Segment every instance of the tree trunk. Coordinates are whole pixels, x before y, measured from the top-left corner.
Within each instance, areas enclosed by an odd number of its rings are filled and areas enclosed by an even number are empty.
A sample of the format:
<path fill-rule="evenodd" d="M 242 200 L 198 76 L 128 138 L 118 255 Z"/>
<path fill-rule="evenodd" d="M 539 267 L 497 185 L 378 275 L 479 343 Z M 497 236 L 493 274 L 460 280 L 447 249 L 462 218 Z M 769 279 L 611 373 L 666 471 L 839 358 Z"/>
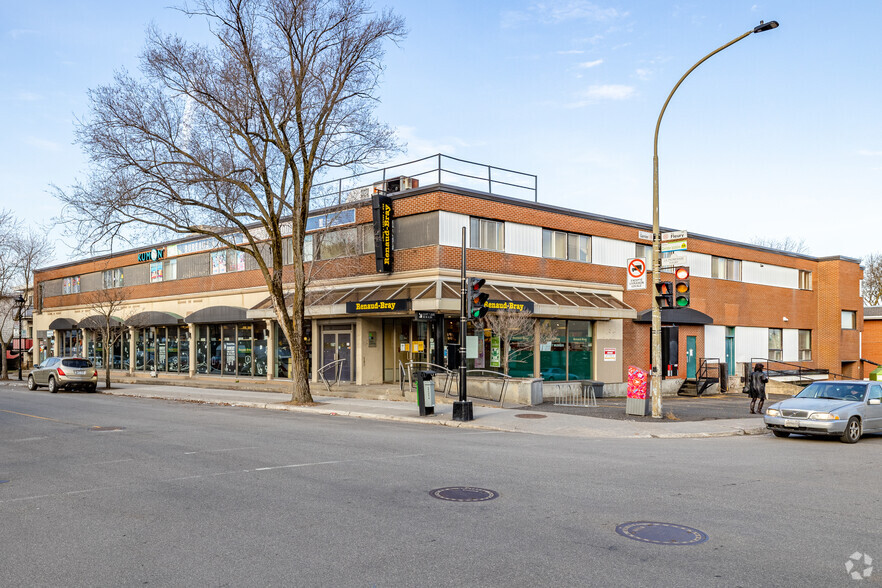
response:
<path fill-rule="evenodd" d="M 107 343 L 110 339 L 109 331 L 105 336 L 103 354 L 105 370 L 105 389 L 111 389 L 111 369 L 110 354 L 113 346 Z"/>
<path fill-rule="evenodd" d="M 0 356 L 2 356 L 2 368 L 0 368 L 0 379 L 5 380 L 9 379 L 8 378 L 7 347 L 5 341 L 0 341 Z"/>

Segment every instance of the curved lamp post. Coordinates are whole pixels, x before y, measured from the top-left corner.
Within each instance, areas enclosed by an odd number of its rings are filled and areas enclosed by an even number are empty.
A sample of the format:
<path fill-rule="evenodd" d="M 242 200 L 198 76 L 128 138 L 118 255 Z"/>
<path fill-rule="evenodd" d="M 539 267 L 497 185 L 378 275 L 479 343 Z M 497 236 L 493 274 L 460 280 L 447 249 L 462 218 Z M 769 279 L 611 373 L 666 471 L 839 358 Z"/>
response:
<path fill-rule="evenodd" d="M 660 248 L 661 244 L 659 220 L 658 161 L 658 134 L 663 115 L 672 97 L 685 78 L 701 64 L 714 55 L 752 34 L 767 31 L 778 27 L 778 21 L 771 21 L 767 23 L 762 21 L 759 25 L 708 54 L 692 66 L 679 80 L 669 94 L 661 110 L 655 129 L 653 163 L 653 230 L 652 275 L 653 288 L 652 295 L 652 310 L 651 345 L 652 365 L 651 382 L 652 418 L 662 418 L 661 383 L 661 311 L 657 296 L 657 289 L 660 279 Z"/>

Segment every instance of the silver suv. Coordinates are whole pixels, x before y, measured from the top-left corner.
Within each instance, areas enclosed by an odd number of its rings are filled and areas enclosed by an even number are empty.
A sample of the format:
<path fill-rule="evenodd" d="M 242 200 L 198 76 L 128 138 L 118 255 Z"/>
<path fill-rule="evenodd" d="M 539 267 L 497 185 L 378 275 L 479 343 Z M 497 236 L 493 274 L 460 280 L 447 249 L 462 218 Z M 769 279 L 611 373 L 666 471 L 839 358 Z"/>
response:
<path fill-rule="evenodd" d="M 50 357 L 40 364 L 34 367 L 28 376 L 27 384 L 29 390 L 34 390 L 41 386 L 47 386 L 50 393 L 55 393 L 62 388 L 80 388 L 90 392 L 95 392 L 97 388 L 98 373 L 91 361 L 81 358 L 64 358 Z"/>

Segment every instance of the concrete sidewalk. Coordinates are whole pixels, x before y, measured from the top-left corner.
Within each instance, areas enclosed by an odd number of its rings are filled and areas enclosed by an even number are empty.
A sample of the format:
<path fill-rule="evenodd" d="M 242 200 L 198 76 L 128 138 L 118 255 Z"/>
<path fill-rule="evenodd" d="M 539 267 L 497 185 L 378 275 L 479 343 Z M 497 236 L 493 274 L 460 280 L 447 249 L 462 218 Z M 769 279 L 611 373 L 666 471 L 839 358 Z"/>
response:
<path fill-rule="evenodd" d="M 562 413 L 529 411 L 474 404 L 474 420 L 467 423 L 452 421 L 452 405 L 447 403 L 436 404 L 434 416 L 421 417 L 415 402 L 361 398 L 324 396 L 314 395 L 317 406 L 296 406 L 288 404 L 289 395 L 284 393 L 139 383 L 119 383 L 109 390 L 99 388 L 99 392 L 114 395 L 276 410 L 337 417 L 363 418 L 453 427 L 477 430 L 514 432 L 584 438 L 694 438 L 765 434 L 767 430 L 759 418 L 720 419 L 697 421 L 678 421 L 660 420 L 652 422 L 608 419 Z"/>

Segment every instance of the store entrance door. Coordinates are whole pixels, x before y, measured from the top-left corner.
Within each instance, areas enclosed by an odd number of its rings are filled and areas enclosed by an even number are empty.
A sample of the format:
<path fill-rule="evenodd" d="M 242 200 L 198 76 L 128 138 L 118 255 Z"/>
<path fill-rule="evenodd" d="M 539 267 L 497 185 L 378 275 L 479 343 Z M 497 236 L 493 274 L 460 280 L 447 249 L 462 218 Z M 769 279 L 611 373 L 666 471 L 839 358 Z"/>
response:
<path fill-rule="evenodd" d="M 324 378 L 328 381 L 336 381 L 339 375 L 339 382 L 349 382 L 353 381 L 352 364 L 352 344 L 353 338 L 351 325 L 343 327 L 324 327 L 322 333 L 322 362 L 320 369 Z"/>

